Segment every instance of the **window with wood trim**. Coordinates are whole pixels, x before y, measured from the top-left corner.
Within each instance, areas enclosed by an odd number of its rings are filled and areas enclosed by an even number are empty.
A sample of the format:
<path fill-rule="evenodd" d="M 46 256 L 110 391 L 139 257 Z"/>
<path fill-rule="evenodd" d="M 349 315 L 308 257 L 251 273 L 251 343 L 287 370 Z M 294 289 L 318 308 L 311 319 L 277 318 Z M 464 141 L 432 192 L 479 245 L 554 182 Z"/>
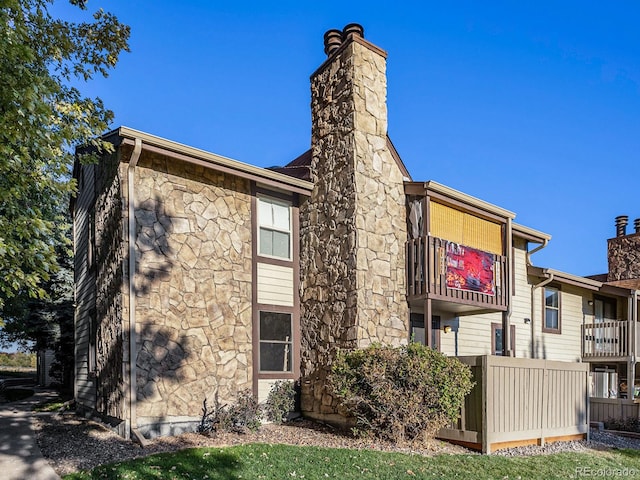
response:
<path fill-rule="evenodd" d="M 543 306 L 544 316 L 543 320 L 542 331 L 548 333 L 561 333 L 561 302 L 560 289 L 556 287 L 544 287 L 543 296 Z"/>
<path fill-rule="evenodd" d="M 293 335 L 292 314 L 288 313 L 261 311 L 259 313 L 259 339 L 260 344 L 259 367 L 261 372 L 291 372 L 293 363 Z"/>
<path fill-rule="evenodd" d="M 292 203 L 267 197 L 258 197 L 257 201 L 258 205 L 258 223 L 259 227 L 258 237 L 259 255 L 289 260 L 292 256 L 292 249 L 291 234 L 292 230 L 291 223 L 291 204 Z"/>
<path fill-rule="evenodd" d="M 503 355 L 504 338 L 503 333 L 503 325 L 500 323 L 492 323 L 492 355 Z M 511 355 L 515 357 L 516 355 L 516 348 L 515 350 L 516 340 L 515 338 L 516 334 L 515 325 L 511 325 L 510 328 L 511 336 L 510 341 L 511 351 Z"/>

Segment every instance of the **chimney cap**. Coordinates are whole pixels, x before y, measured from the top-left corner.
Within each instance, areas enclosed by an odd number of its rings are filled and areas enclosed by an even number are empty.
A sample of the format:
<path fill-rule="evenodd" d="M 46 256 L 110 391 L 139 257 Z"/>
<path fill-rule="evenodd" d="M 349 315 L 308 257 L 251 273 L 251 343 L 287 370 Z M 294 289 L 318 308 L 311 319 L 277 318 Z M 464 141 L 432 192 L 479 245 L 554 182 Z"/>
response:
<path fill-rule="evenodd" d="M 363 26 L 357 23 L 348 23 L 343 29 L 342 33 L 343 37 L 343 41 L 347 39 L 351 34 L 364 38 L 364 30 Z"/>
<path fill-rule="evenodd" d="M 343 38 L 343 32 L 337 29 L 331 29 L 326 31 L 324 35 L 324 50 L 328 57 L 334 52 L 341 46 Z"/>
<path fill-rule="evenodd" d="M 616 236 L 619 237 L 626 236 L 626 227 L 628 223 L 628 216 L 626 215 L 620 215 L 616 217 L 615 216 Z"/>

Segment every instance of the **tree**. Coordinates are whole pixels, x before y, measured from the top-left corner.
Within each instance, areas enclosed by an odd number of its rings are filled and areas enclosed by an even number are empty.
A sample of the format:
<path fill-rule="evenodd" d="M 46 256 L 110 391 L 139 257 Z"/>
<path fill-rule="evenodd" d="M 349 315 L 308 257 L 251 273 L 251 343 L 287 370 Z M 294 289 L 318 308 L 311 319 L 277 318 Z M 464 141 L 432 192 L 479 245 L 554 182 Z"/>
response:
<path fill-rule="evenodd" d="M 54 371 L 49 372 L 64 387 L 68 388 L 72 386 L 74 351 L 74 316 L 73 293 L 74 287 L 72 250 L 67 243 L 59 242 L 55 248 L 58 267 L 47 280 L 40 285 L 45 294 L 42 298 L 30 298 L 25 292 L 21 292 L 7 300 L 3 309 L 4 325 L 0 332 L 0 347 L 6 347 L 16 342 L 22 349 L 36 351 L 48 349 L 55 351 Z M 70 225 L 67 221 L 66 235 L 70 238 L 71 232 Z"/>
<path fill-rule="evenodd" d="M 99 135 L 106 130 L 113 116 L 99 98 L 84 98 L 73 83 L 88 81 L 96 74 L 107 76 L 109 70 L 115 66 L 122 51 L 128 51 L 129 27 L 120 23 L 115 16 L 100 9 L 93 16 L 93 21 L 76 23 L 54 18 L 48 11 L 54 0 L 1 0 L 0 5 L 0 131 L 0 273 L 0 327 L 6 314 L 3 306 L 12 297 L 46 298 L 46 290 L 41 286 L 59 271 L 57 249 L 69 241 L 64 234 L 68 225 L 60 208 L 76 190 L 70 175 L 74 159 L 73 148 L 78 145 L 92 145 L 94 151 L 111 151 L 112 146 L 100 140 Z M 86 0 L 68 0 L 75 6 L 86 10 Z M 83 161 L 92 161 L 87 153 Z"/>

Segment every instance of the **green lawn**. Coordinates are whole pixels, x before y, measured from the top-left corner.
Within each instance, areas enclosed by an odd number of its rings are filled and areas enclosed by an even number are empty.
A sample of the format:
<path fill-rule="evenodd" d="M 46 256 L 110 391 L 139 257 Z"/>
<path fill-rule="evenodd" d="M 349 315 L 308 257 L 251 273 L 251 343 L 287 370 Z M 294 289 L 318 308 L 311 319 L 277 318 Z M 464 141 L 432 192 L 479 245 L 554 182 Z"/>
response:
<path fill-rule="evenodd" d="M 64 479 L 204 479 L 211 480 L 266 479 L 278 480 L 293 479 L 378 479 L 382 480 L 407 479 L 558 479 L 596 477 L 603 478 L 640 478 L 640 450 L 619 450 L 586 454 L 568 453 L 543 456 L 510 458 L 495 456 L 463 455 L 444 455 L 428 457 L 370 451 L 258 444 L 221 448 L 204 448 L 192 449 L 170 454 L 159 454 L 136 460 L 101 466 L 89 472 L 67 475 Z"/>

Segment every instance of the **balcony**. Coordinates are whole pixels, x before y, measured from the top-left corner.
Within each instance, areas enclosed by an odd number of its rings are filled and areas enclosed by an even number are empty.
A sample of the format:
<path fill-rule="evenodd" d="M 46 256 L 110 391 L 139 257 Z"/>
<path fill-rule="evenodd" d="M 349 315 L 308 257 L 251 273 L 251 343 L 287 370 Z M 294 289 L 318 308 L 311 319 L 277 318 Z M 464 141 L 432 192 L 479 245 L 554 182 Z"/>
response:
<path fill-rule="evenodd" d="M 626 321 L 612 320 L 606 320 L 602 322 L 584 324 L 582 327 L 583 349 L 583 359 L 588 360 L 593 360 L 610 359 L 608 360 L 624 359 L 630 354 L 629 341 L 630 324 Z"/>
<path fill-rule="evenodd" d="M 409 240 L 406 245 L 408 301 L 420 300 L 428 298 L 437 302 L 443 310 L 462 312 L 476 312 L 480 310 L 497 311 L 506 311 L 508 306 L 507 283 L 509 272 L 507 256 L 493 255 L 493 293 L 487 293 L 470 289 L 452 288 L 447 285 L 447 259 L 446 250 L 448 242 L 440 238 L 428 236 Z"/>

